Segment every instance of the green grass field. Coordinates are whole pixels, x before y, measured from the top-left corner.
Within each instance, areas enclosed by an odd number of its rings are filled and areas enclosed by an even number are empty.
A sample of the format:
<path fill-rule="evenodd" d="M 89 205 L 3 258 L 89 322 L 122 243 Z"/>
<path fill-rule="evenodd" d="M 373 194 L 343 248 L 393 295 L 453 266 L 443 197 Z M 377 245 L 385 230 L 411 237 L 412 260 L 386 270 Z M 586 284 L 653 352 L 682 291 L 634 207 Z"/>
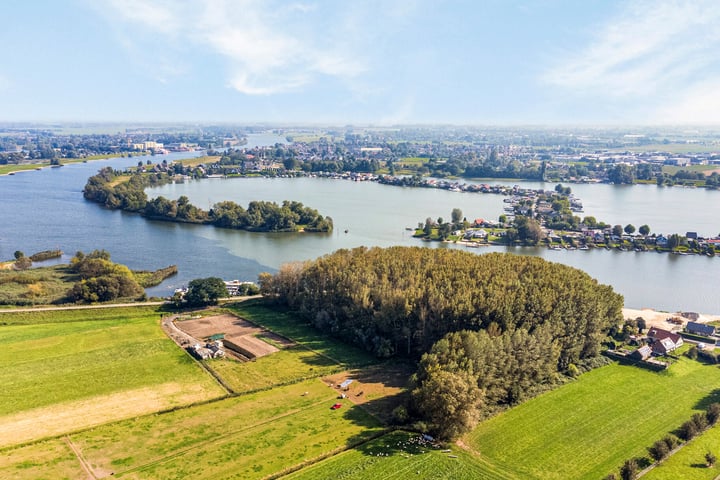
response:
<path fill-rule="evenodd" d="M 163 478 L 261 478 L 353 446 L 382 432 L 382 427 L 361 409 L 348 403 L 339 411 L 328 408 L 335 402 L 336 392 L 317 379 L 284 387 L 223 400 L 163 414 L 119 422 L 72 435 L 71 439 L 83 453 L 86 461 L 96 473 L 113 473 L 114 477 L 146 479 Z"/>
<path fill-rule="evenodd" d="M 142 396 L 157 391 L 160 399 L 147 407 L 150 411 L 220 396 L 225 392 L 191 358 L 164 335 L 158 325 L 159 315 L 155 308 L 142 307 L 135 309 L 90 309 L 32 313 L 0 314 L 0 362 L 3 366 L 0 375 L 4 393 L 0 398 L 0 428 L 12 428 L 13 424 L 22 425 L 22 415 L 38 416 L 39 423 L 46 416 L 49 422 L 61 416 L 66 408 L 86 408 L 74 402 L 92 401 L 97 403 L 97 412 L 104 410 L 104 397 L 142 390 Z M 144 413 L 142 406 L 144 398 L 137 398 L 137 407 Z M 42 435 L 44 426 L 39 424 L 35 434 Z M 82 419 L 78 419 L 74 428 L 82 427 Z M 47 432 L 58 433 L 49 428 Z"/>
<path fill-rule="evenodd" d="M 378 362 L 376 358 L 366 352 L 325 335 L 321 332 L 292 315 L 283 310 L 273 308 L 264 304 L 262 300 L 252 300 L 246 302 L 228 305 L 228 309 L 237 315 L 253 322 L 290 339 L 332 360 L 346 368 L 370 365 Z"/>
<path fill-rule="evenodd" d="M 642 478 L 649 480 L 674 480 L 678 479 L 691 480 L 714 480 L 720 475 L 720 466 L 717 462 L 713 467 L 706 467 L 704 456 L 709 451 L 716 455 L 720 455 L 720 426 L 716 425 L 691 441 L 670 457 L 666 459 L 658 466 L 653 469 Z"/>
<path fill-rule="evenodd" d="M 465 451 L 454 447 L 448 451 L 421 445 L 416 441 L 420 435 L 400 431 L 396 431 L 299 471 L 287 477 L 288 480 L 363 480 L 367 479 L 404 480 L 408 478 L 423 480 L 435 479 L 440 480 L 478 480 L 487 479 L 500 480 L 508 478 L 504 473 L 474 457 Z"/>
<path fill-rule="evenodd" d="M 666 165 L 662 167 L 662 172 L 671 175 L 673 175 L 679 171 L 704 172 L 718 170 L 720 166 L 716 165 L 694 165 L 681 167 L 679 166 L 670 166 Z"/>
<path fill-rule="evenodd" d="M 529 401 L 482 423 L 465 440 L 489 462 L 524 479 L 596 479 L 617 471 L 626 459 L 647 455 L 647 447 L 678 427 L 695 412 L 703 410 L 709 403 L 720 399 L 717 386 L 720 381 L 720 368 L 681 358 L 668 372 L 655 373 L 629 366 L 611 365 L 587 373 L 574 382 Z"/>
<path fill-rule="evenodd" d="M 282 385 L 302 379 L 314 378 L 338 372 L 344 369 L 339 364 L 317 353 L 299 346 L 295 346 L 252 361 L 243 363 L 230 359 L 220 359 L 208 361 L 207 365 L 219 375 L 236 392 L 244 392 L 267 388 L 276 385 Z"/>
<path fill-rule="evenodd" d="M 0 478 L 20 480 L 72 480 L 88 478 L 77 458 L 68 445 L 62 439 L 54 439 L 3 451 L 0 455 Z"/>

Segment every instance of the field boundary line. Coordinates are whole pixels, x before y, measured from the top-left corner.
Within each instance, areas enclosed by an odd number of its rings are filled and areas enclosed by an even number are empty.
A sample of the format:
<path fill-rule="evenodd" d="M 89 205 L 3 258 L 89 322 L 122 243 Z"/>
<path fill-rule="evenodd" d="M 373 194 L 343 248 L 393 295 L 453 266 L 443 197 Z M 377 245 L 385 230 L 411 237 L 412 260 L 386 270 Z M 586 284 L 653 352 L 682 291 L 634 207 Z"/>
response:
<path fill-rule="evenodd" d="M 89 478 L 93 480 L 97 480 L 98 478 L 94 473 L 91 467 L 77 447 L 71 440 L 67 434 L 63 438 L 64 442 L 70 449 L 73 453 L 79 462 L 84 471 L 87 473 Z"/>
<path fill-rule="evenodd" d="M 261 480 L 276 480 L 326 460 L 358 447 L 383 436 L 386 435 L 395 430 L 393 427 L 385 427 L 380 431 L 373 434 L 367 438 L 354 443 L 339 447 L 314 458 L 289 467 L 279 472 L 274 473 L 262 478 Z"/>
<path fill-rule="evenodd" d="M 143 470 L 149 467 L 161 464 L 182 456 L 191 451 L 214 444 L 248 430 L 259 427 L 283 418 L 294 415 L 305 410 L 319 405 L 328 402 L 327 398 L 309 404 L 302 408 L 297 408 L 279 415 L 264 420 L 260 422 L 237 429 L 238 430 L 228 431 L 221 435 L 216 435 L 206 440 L 148 462 L 126 470 L 114 473 L 114 476 L 120 477 L 129 473 L 138 472 Z"/>

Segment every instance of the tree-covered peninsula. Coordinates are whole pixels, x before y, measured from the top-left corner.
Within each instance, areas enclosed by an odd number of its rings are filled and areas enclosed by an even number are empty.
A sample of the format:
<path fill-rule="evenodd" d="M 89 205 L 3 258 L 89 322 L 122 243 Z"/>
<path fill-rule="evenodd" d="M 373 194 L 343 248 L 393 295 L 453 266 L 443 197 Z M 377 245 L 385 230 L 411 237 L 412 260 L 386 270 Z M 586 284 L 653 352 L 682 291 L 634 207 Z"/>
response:
<path fill-rule="evenodd" d="M 412 407 L 428 424 L 430 429 L 443 437 L 452 438 L 472 427 L 478 418 L 503 406 L 515 404 L 576 374 L 581 370 L 602 362 L 597 360 L 603 342 L 610 330 L 622 321 L 623 298 L 609 286 L 601 284 L 580 270 L 534 257 L 499 254 L 476 255 L 468 252 L 417 247 L 361 248 L 341 250 L 313 261 L 284 265 L 276 275 L 263 274 L 260 279 L 262 292 L 286 305 L 319 329 L 362 347 L 381 357 L 404 356 L 418 361 Z"/>
<path fill-rule="evenodd" d="M 217 227 L 268 232 L 331 232 L 333 227 L 332 218 L 321 215 L 315 210 L 295 201 L 285 201 L 280 205 L 274 202 L 260 201 L 251 201 L 246 209 L 230 201 L 218 202 L 208 211 L 192 205 L 187 197 L 183 196 L 176 200 L 169 200 L 162 196 L 149 200 L 144 190 L 149 187 L 165 184 L 171 181 L 171 176 L 162 172 L 144 173 L 138 172 L 127 175 L 118 174 L 110 167 L 106 167 L 96 175 L 89 178 L 83 191 L 85 198 L 103 205 L 108 208 L 140 213 L 144 216 L 152 219 L 188 223 L 209 224 Z"/>

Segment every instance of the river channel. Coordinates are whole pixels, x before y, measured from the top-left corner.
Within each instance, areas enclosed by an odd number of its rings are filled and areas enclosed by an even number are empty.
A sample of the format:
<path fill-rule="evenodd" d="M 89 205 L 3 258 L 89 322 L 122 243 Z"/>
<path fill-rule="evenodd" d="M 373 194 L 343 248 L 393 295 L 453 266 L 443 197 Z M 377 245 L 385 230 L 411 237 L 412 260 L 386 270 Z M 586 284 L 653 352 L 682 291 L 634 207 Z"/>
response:
<path fill-rule="evenodd" d="M 231 200 L 244 206 L 252 200 L 296 200 L 334 218 L 335 230 L 329 234 L 264 234 L 146 220 L 138 215 L 104 209 L 83 199 L 82 190 L 87 178 L 108 164 L 119 170 L 147 159 L 135 157 L 81 163 L 0 177 L 1 226 L 0 231 L 0 259 L 10 259 L 15 249 L 29 253 L 58 247 L 65 252 L 63 262 L 78 250 L 107 249 L 115 260 L 136 269 L 155 269 L 176 263 L 180 274 L 147 292 L 151 295 L 166 295 L 195 277 L 218 276 L 227 279 L 254 280 L 261 271 L 273 271 L 285 262 L 315 258 L 341 248 L 364 246 L 418 245 L 433 248 L 467 248 L 451 244 L 429 243 L 414 239 L 405 227 L 413 227 L 426 218 L 449 217 L 453 208 L 460 208 L 469 221 L 479 217 L 496 220 L 503 211 L 503 197 L 498 195 L 387 186 L 376 183 L 314 178 L 258 178 L 206 179 L 148 189 L 149 198 L 161 195 L 173 199 L 186 194 L 193 204 L 206 209 L 218 201 Z M 533 255 L 583 269 L 600 282 L 609 284 L 625 297 L 626 307 L 720 313 L 720 258 L 598 250 L 557 251 L 540 248 L 481 247 L 467 250 L 480 254 L 494 250 Z M 702 236 L 716 236 L 720 230 L 720 192 L 701 189 L 661 188 L 654 186 L 570 185 L 585 207 L 581 216 L 591 215 L 610 224 L 648 224 L 654 233 L 697 231 Z M 554 185 L 523 181 L 522 187 L 552 189 Z M 274 141 L 273 135 L 250 139 L 250 146 Z M 172 154 L 162 157 L 170 161 L 190 154 Z M 491 184 L 513 184 L 489 180 Z"/>

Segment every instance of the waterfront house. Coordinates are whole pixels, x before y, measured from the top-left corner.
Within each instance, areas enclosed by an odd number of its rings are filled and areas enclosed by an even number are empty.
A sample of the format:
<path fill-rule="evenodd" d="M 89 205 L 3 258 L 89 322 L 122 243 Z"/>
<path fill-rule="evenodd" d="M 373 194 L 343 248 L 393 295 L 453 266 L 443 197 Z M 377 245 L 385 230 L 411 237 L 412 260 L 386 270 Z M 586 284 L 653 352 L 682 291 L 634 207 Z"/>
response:
<path fill-rule="evenodd" d="M 711 336 L 715 334 L 715 327 L 710 325 L 703 324 L 691 321 L 686 325 L 686 331 L 692 334 L 706 336 Z"/>

